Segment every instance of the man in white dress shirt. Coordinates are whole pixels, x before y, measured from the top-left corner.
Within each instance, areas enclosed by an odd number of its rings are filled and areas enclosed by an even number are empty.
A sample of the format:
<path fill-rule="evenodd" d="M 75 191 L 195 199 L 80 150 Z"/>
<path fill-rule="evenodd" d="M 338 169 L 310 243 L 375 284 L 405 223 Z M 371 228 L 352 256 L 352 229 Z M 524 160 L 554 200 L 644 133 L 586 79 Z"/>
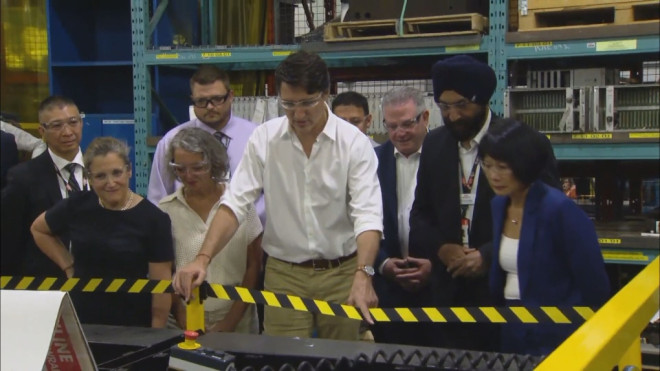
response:
<path fill-rule="evenodd" d="M 430 260 L 409 255 L 409 218 L 414 198 L 417 172 L 424 139 L 428 131 L 429 121 L 429 112 L 425 105 L 424 94 L 419 90 L 408 87 L 399 87 L 388 92 L 382 99 L 382 112 L 389 139 L 375 150 L 379 161 L 378 172 L 382 192 L 384 223 L 384 235 L 376 261 L 377 274 L 374 279 L 374 285 L 382 307 L 419 307 L 432 305 L 430 291 L 428 286 L 432 266 Z M 388 323 L 379 323 L 373 329 L 375 340 L 381 342 L 425 346 L 430 345 L 428 324 Z"/>
<path fill-rule="evenodd" d="M 258 127 L 251 136 L 243 158 L 210 228 L 200 252 L 194 261 L 177 272 L 174 278 L 174 289 L 188 300 L 192 287 L 203 283 L 209 262 L 225 245 L 245 217 L 249 205 L 264 191 L 266 203 L 267 217 L 262 245 L 269 256 L 265 271 L 265 290 L 311 298 L 355 305 L 369 323 L 374 323 L 367 308 L 376 306 L 378 301 L 372 285 L 373 266 L 382 232 L 382 205 L 380 188 L 377 176 L 377 159 L 367 137 L 360 134 L 357 128 L 333 115 L 326 103 L 330 85 L 327 65 L 318 55 L 301 51 L 290 55 L 276 68 L 275 77 L 280 103 L 287 115 L 269 121 Z M 272 307 L 265 307 L 264 332 L 270 335 L 309 337 L 315 333 L 322 338 L 357 340 L 360 321 Z"/>

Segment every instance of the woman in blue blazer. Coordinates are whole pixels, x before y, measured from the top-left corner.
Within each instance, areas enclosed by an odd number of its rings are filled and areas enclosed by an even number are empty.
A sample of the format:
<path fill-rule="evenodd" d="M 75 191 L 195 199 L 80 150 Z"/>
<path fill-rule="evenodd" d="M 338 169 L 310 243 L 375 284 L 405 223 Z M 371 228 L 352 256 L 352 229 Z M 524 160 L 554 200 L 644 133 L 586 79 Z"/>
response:
<path fill-rule="evenodd" d="M 491 200 L 493 225 L 493 255 L 489 281 L 490 290 L 499 305 L 546 306 L 601 306 L 610 294 L 609 283 L 593 223 L 581 209 L 563 193 L 541 182 L 539 177 L 548 154 L 541 150 L 540 134 L 522 122 L 506 119 L 492 125 L 480 144 L 479 151 L 483 170 L 496 196 Z M 502 330 L 502 352 L 538 355 L 547 355 L 570 335 L 578 326 L 561 324 L 528 325 L 522 324 L 506 324 Z"/>

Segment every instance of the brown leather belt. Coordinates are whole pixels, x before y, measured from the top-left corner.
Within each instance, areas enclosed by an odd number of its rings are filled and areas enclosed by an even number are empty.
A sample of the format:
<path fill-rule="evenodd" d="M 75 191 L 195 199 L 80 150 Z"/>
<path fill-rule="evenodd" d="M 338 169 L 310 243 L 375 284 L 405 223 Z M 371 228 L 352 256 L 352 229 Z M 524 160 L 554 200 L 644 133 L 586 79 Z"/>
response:
<path fill-rule="evenodd" d="M 352 254 L 334 259 L 312 259 L 298 263 L 291 263 L 291 264 L 304 267 L 311 268 L 315 270 L 325 270 L 338 267 L 343 263 L 357 256 L 357 252 L 353 252 Z"/>

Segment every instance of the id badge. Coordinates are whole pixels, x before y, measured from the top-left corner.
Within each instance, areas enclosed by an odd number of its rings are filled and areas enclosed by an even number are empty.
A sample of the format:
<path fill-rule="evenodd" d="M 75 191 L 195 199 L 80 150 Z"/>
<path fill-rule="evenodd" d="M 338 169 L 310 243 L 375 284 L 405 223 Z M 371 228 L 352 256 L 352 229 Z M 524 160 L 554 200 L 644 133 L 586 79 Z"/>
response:
<path fill-rule="evenodd" d="M 470 205 L 474 205 L 475 203 L 475 194 L 469 193 L 462 193 L 461 196 L 461 205 L 463 206 Z"/>
<path fill-rule="evenodd" d="M 469 219 L 465 218 L 462 218 L 461 222 L 462 236 L 462 240 L 463 246 L 468 247 L 469 247 L 469 233 L 470 223 Z"/>

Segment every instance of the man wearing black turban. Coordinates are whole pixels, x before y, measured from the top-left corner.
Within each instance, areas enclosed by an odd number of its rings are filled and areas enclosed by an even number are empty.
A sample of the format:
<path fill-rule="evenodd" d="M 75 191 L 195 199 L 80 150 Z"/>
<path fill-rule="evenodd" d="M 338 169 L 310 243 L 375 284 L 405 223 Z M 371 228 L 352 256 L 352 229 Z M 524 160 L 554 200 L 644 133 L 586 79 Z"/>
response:
<path fill-rule="evenodd" d="M 441 111 L 444 125 L 431 131 L 425 138 L 418 172 L 415 198 L 410 217 L 410 255 L 429 257 L 433 262 L 439 285 L 434 291 L 436 306 L 491 306 L 488 291 L 487 269 L 490 265 L 492 226 L 490 201 L 494 194 L 481 172 L 477 155 L 479 142 L 492 122 L 499 119 L 490 109 L 488 103 L 496 87 L 496 75 L 491 67 L 469 56 L 459 55 L 437 62 L 432 69 L 434 98 Z M 497 351 L 498 330 L 492 324 L 443 324 L 438 331 L 439 340 L 436 346 L 488 351 Z M 559 178 L 554 155 L 549 155 L 550 160 L 543 178 L 553 186 L 559 187 Z M 544 136 L 548 151 L 552 154 L 551 143 Z"/>

